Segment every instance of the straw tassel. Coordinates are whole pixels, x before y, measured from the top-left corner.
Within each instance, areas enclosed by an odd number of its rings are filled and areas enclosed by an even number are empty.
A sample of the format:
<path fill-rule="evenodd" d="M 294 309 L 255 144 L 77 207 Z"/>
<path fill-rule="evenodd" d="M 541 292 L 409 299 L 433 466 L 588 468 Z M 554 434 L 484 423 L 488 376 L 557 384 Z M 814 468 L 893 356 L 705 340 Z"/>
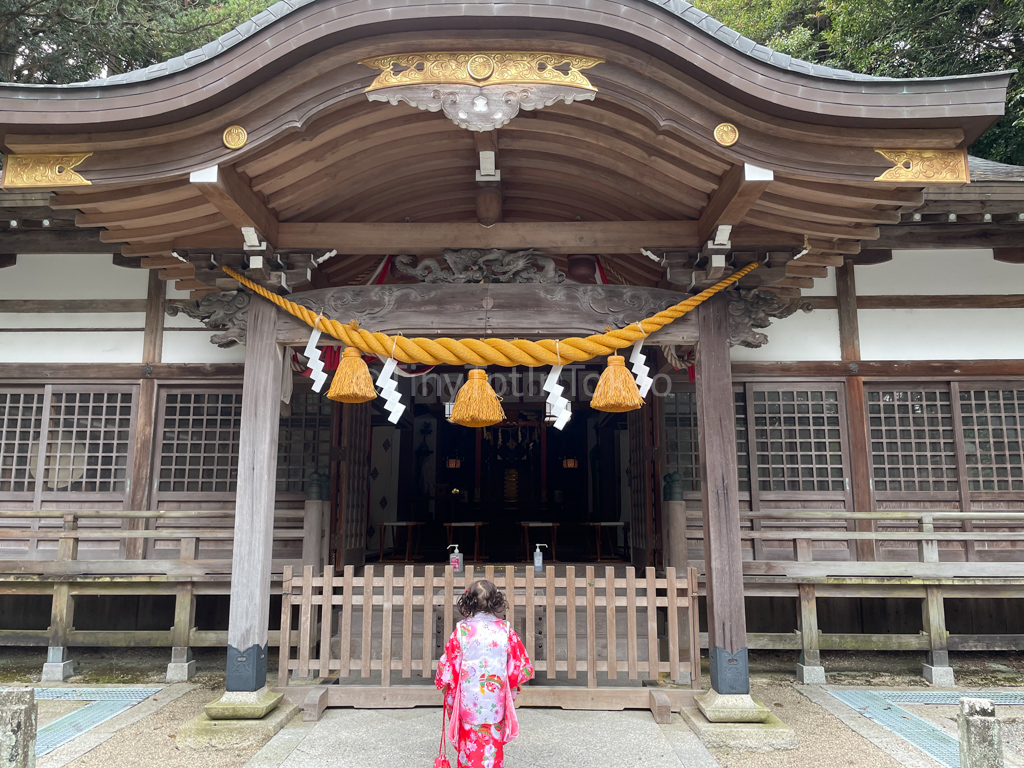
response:
<path fill-rule="evenodd" d="M 468 382 L 459 390 L 454 403 L 450 420 L 454 423 L 469 427 L 485 427 L 500 423 L 506 418 L 499 399 L 488 381 L 486 371 L 479 369 L 469 370 Z"/>
<path fill-rule="evenodd" d="M 625 358 L 620 355 L 610 355 L 607 360 L 607 366 L 600 378 L 591 402 L 591 407 L 597 410 L 607 412 L 623 412 L 638 409 L 644 404 L 636 383 L 629 371 L 625 366 Z"/>
<path fill-rule="evenodd" d="M 327 396 L 329 399 L 345 403 L 362 403 L 375 399 L 377 395 L 370 373 L 360 351 L 353 347 L 346 347 L 344 351 Z"/>

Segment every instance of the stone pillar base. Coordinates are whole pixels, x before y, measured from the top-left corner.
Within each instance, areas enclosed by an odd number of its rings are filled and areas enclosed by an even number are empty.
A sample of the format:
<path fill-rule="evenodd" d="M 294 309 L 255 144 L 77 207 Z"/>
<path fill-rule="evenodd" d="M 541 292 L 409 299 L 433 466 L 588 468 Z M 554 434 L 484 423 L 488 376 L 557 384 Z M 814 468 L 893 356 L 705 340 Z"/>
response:
<path fill-rule="evenodd" d="M 248 720 L 261 719 L 277 707 L 283 698 L 283 694 L 271 691 L 269 687 L 265 685 L 260 689 L 252 692 L 227 691 L 218 699 L 205 706 L 205 713 L 212 720 Z"/>
<path fill-rule="evenodd" d="M 720 694 L 713 689 L 707 693 L 695 697 L 698 708 L 708 721 L 715 723 L 766 723 L 771 715 L 770 709 L 755 701 L 749 694 Z"/>
<path fill-rule="evenodd" d="M 923 667 L 922 675 L 930 684 L 940 687 L 955 687 L 955 677 L 952 668 L 948 666 L 934 666 L 926 664 Z"/>
<path fill-rule="evenodd" d="M 44 663 L 41 676 L 41 682 L 64 682 L 73 675 L 73 659 L 61 662 L 50 662 Z"/>
<path fill-rule="evenodd" d="M 824 667 L 819 665 L 806 665 L 798 663 L 796 667 L 796 676 L 799 683 L 807 685 L 822 685 L 826 683 L 826 679 Z"/>
<path fill-rule="evenodd" d="M 172 662 L 168 664 L 166 676 L 166 681 L 170 683 L 185 682 L 190 681 L 196 672 L 196 662 L 193 660 L 185 662 Z"/>

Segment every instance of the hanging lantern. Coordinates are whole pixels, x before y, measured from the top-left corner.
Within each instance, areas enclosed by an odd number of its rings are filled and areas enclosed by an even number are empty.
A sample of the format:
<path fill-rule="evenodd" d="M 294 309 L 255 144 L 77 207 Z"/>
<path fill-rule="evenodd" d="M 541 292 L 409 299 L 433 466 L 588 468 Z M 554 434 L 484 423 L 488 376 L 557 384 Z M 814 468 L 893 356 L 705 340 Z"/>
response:
<path fill-rule="evenodd" d="M 625 358 L 620 355 L 610 355 L 607 360 L 607 366 L 600 378 L 591 402 L 591 407 L 597 410 L 607 412 L 623 412 L 638 409 L 643 405 L 643 400 L 639 393 L 637 385 L 629 371 L 625 366 Z"/>
<path fill-rule="evenodd" d="M 479 369 L 469 370 L 468 380 L 459 391 L 453 405 L 450 422 L 469 427 L 485 427 L 500 423 L 506 418 L 499 399 L 487 379 L 486 371 Z"/>
<path fill-rule="evenodd" d="M 346 347 L 344 351 L 327 396 L 329 399 L 345 403 L 362 403 L 375 399 L 377 395 L 370 373 L 359 349 L 352 347 Z"/>
<path fill-rule="evenodd" d="M 447 469 L 457 469 L 461 468 L 461 459 L 457 457 L 449 457 L 446 462 Z"/>
<path fill-rule="evenodd" d="M 578 459 L 571 457 L 567 457 L 562 460 L 562 467 L 565 469 L 577 469 L 579 465 Z"/>

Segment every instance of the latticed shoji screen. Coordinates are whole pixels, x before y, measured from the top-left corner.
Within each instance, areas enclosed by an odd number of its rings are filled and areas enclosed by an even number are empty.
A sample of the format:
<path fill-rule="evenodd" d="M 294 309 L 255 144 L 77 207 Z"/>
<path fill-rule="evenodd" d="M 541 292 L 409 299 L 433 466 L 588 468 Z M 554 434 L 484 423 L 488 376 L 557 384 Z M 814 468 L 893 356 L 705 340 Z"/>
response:
<path fill-rule="evenodd" d="M 866 388 L 868 431 L 875 492 L 958 492 L 957 453 L 953 406 L 948 384 L 901 384 L 871 384 Z"/>
<path fill-rule="evenodd" d="M 688 389 L 678 389 L 665 396 L 663 409 L 665 444 L 665 462 L 664 473 L 677 472 L 682 478 L 683 491 L 700 491 L 699 437 L 697 422 L 696 392 Z M 736 441 L 740 491 L 745 492 L 750 490 L 749 456 L 747 430 L 747 411 L 743 389 L 736 389 L 735 393 Z"/>
<path fill-rule="evenodd" d="M 36 390 L 10 390 L 0 391 L 0 494 L 33 494 L 36 488 L 34 459 L 38 454 L 38 448 L 42 427 L 44 391 L 40 388 Z"/>
<path fill-rule="evenodd" d="M 130 385 L 71 385 L 0 389 L 0 494 L 9 499 L 32 499 L 37 502 L 76 494 L 101 495 L 111 500 L 119 500 L 127 493 L 133 447 L 133 421 L 135 417 L 136 388 Z"/>
<path fill-rule="evenodd" d="M 753 402 L 747 404 L 750 410 L 755 450 L 754 462 L 759 490 L 792 492 L 827 491 L 844 492 L 846 488 L 845 453 L 845 415 L 839 386 L 807 384 L 766 385 L 757 384 L 753 386 Z"/>
<path fill-rule="evenodd" d="M 966 479 L 969 491 L 1024 491 L 1024 444 L 1021 429 L 1024 424 L 1024 382 L 1002 382 L 1003 386 L 980 388 L 964 383 L 960 385 L 959 404 L 964 436 Z"/>
<path fill-rule="evenodd" d="M 157 492 L 160 497 L 177 494 L 233 497 L 236 490 L 239 441 L 241 426 L 241 390 L 237 388 L 204 390 L 168 388 L 161 395 L 157 471 Z M 277 479 L 277 491 L 281 493 L 303 493 L 306 476 L 316 470 L 328 472 L 332 430 L 333 403 L 320 395 L 309 391 L 295 391 L 291 401 L 291 414 L 280 421 Z"/>
<path fill-rule="evenodd" d="M 293 394 L 291 402 L 291 415 L 282 419 L 280 424 L 277 481 L 277 492 L 303 493 L 305 478 L 314 471 L 329 472 L 329 457 L 332 439 L 334 404 L 324 396 L 313 391 L 297 392 Z"/>

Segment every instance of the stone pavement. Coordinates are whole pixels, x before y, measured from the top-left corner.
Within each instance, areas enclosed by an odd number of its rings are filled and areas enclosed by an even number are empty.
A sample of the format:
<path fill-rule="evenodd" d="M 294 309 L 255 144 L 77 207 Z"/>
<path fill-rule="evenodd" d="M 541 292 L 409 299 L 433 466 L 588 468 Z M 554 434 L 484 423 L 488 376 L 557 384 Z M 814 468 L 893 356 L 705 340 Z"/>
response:
<path fill-rule="evenodd" d="M 518 711 L 521 736 L 505 748 L 505 768 L 550 768 L 557 765 L 578 768 L 720 768 L 677 714 L 669 725 L 657 725 L 648 711 L 590 712 L 530 708 Z M 432 765 L 440 741 L 441 709 L 420 708 L 407 710 L 374 710 L 328 709 L 319 723 L 306 723 L 297 717 L 246 764 L 246 768 L 389 768 Z M 454 748 L 448 746 L 449 761 L 455 766 Z"/>

